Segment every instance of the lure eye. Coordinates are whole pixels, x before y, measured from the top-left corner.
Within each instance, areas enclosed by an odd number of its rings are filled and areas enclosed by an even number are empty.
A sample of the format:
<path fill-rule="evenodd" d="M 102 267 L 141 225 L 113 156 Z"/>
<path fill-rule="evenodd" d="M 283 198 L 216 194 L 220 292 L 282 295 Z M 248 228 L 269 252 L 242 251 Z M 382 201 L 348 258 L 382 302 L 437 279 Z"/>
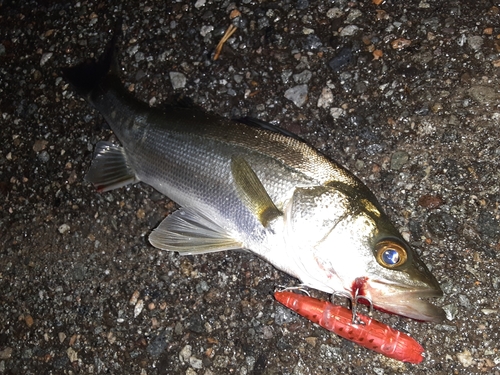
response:
<path fill-rule="evenodd" d="M 376 252 L 377 261 L 383 266 L 387 268 L 394 268 L 399 266 L 405 263 L 407 259 L 407 253 L 403 246 L 393 241 L 382 241 L 377 244 L 376 248 Z"/>

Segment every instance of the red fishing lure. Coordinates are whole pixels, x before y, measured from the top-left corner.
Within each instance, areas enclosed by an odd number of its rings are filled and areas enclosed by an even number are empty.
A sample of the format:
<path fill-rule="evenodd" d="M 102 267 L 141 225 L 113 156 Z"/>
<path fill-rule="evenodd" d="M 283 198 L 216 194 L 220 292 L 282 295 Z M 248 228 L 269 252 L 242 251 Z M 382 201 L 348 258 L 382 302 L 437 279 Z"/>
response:
<path fill-rule="evenodd" d="M 411 337 L 380 322 L 358 313 L 357 318 L 361 323 L 352 323 L 352 313 L 349 309 L 307 296 L 287 291 L 283 291 L 274 293 L 276 300 L 304 317 L 326 329 L 344 338 L 354 342 L 364 347 L 375 351 L 393 359 L 416 364 L 422 362 L 423 358 L 422 354 L 424 350 L 420 344 Z"/>

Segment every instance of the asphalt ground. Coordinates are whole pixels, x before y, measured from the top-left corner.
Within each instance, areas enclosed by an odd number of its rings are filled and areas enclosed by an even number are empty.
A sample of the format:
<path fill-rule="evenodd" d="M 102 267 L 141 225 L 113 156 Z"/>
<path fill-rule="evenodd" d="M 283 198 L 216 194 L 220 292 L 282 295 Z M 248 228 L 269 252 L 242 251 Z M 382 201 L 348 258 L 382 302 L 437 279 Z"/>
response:
<path fill-rule="evenodd" d="M 209 1 L 83 1 L 71 3 L 50 1 L 0 2 L 0 373 L 7 374 L 404 374 L 499 374 L 500 235 L 499 190 L 500 133 L 500 5 L 493 1 L 385 1 L 378 5 L 371 1 Z M 154 249 L 147 241 L 148 234 L 176 205 L 143 183 L 101 194 L 84 180 L 97 141 L 115 139 L 102 117 L 71 91 L 60 70 L 101 53 L 118 18 L 123 19 L 123 35 L 118 44 L 122 82 L 141 99 L 156 107 L 184 95 L 207 111 L 230 117 L 253 116 L 293 132 L 361 178 L 374 192 L 398 228 L 407 237 L 442 285 L 444 297 L 435 301 L 447 311 L 447 320 L 439 324 L 422 323 L 376 311 L 373 317 L 414 337 L 427 351 L 421 365 L 403 364 L 350 343 L 281 307 L 271 296 L 276 287 L 299 283 L 250 253 L 232 252 L 183 257 Z M 231 23 L 237 27 L 216 61 L 212 60 L 218 42 Z M 241 15 L 229 19 L 235 9 Z"/>

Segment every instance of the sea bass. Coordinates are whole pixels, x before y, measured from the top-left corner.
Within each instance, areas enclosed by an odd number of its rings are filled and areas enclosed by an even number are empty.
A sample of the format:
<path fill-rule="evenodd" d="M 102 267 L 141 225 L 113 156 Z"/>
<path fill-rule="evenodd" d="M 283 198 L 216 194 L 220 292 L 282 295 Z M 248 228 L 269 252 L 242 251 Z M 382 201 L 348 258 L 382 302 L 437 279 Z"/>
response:
<path fill-rule="evenodd" d="M 301 140 L 270 125 L 262 126 L 256 121 L 250 126 L 192 108 L 179 107 L 153 108 L 138 100 L 124 88 L 113 67 L 115 36 L 99 60 L 90 60 L 63 70 L 64 77 L 107 121 L 121 143 L 99 142 L 96 147 L 95 158 L 86 179 L 91 182 L 102 192 L 140 181 L 145 182 L 180 205 L 180 209 L 165 218 L 149 237 L 150 243 L 156 248 L 178 252 L 183 255 L 198 254 L 234 249 L 246 249 L 265 259 L 277 268 L 299 279 L 303 285 L 332 294 L 340 294 L 352 299 L 363 297 L 379 309 L 423 321 L 441 321 L 445 311 L 422 298 L 442 296 L 442 292 L 435 278 L 393 225 L 370 190 L 349 171 L 326 157 Z"/>

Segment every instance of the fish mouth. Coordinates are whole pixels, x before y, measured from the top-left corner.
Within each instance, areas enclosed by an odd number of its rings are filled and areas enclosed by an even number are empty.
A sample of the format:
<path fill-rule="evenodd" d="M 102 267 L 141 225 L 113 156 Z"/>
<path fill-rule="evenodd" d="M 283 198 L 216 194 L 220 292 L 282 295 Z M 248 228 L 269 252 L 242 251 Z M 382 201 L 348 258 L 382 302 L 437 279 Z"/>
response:
<path fill-rule="evenodd" d="M 425 322 L 440 322 L 444 320 L 446 311 L 427 300 L 429 298 L 437 298 L 443 296 L 443 292 L 438 286 L 435 288 L 424 288 L 406 287 L 399 285 L 393 285 L 371 280 L 366 283 L 364 287 L 366 294 L 370 296 L 374 307 L 377 309 Z"/>

